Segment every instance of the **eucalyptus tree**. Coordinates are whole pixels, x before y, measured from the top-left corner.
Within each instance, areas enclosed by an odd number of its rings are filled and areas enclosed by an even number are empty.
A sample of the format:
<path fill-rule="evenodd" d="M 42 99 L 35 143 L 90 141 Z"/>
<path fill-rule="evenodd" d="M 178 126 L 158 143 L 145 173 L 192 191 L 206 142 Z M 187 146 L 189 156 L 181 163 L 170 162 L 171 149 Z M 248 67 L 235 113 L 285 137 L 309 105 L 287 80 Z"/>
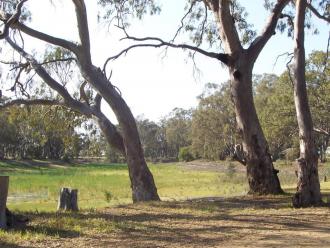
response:
<path fill-rule="evenodd" d="M 228 154 L 229 148 L 233 147 L 240 142 L 235 129 L 236 124 L 235 121 L 235 116 L 234 107 L 231 101 L 229 82 L 225 82 L 222 86 L 214 84 L 207 84 L 203 93 L 198 98 L 199 101 L 197 109 L 193 112 L 192 125 L 192 147 L 195 154 L 203 158 L 216 160 L 220 159 L 222 160 L 229 156 L 235 154 Z"/>
<path fill-rule="evenodd" d="M 187 110 L 180 108 L 175 108 L 164 118 L 165 130 L 165 134 L 167 149 L 167 156 L 177 158 L 179 153 L 180 148 L 192 145 L 191 144 L 191 134 L 192 112 L 191 108 Z"/>
<path fill-rule="evenodd" d="M 294 77 L 293 81 L 294 85 L 294 98 L 299 130 L 300 152 L 300 156 L 297 160 L 298 181 L 297 186 L 297 191 L 293 198 L 293 205 L 296 207 L 305 207 L 313 205 L 318 205 L 322 204 L 322 199 L 320 189 L 320 185 L 318 173 L 318 157 L 313 130 L 313 123 L 307 93 L 305 69 L 305 48 L 304 44 L 305 28 L 305 17 L 308 9 L 308 4 L 306 0 L 295 0 L 296 10 L 296 15 L 294 23 Z M 313 8 L 310 8 L 314 13 L 318 13 L 317 9 Z M 329 10 L 326 9 L 326 14 L 329 15 Z M 327 22 L 330 22 L 330 18 L 328 18 Z"/>
<path fill-rule="evenodd" d="M 297 147 L 296 137 L 298 131 L 297 122 L 295 118 L 295 113 L 293 95 L 293 89 L 290 81 L 289 74 L 286 70 L 278 77 L 275 75 L 269 74 L 259 75 L 254 78 L 255 90 L 255 94 L 254 98 L 258 116 L 262 127 L 269 145 L 270 151 L 274 160 L 276 160 L 284 155 L 284 150 Z"/>
<path fill-rule="evenodd" d="M 254 65 L 259 55 L 269 40 L 275 33 L 279 19 L 286 17 L 282 13 L 285 7 L 289 4 L 290 0 L 265 1 L 265 5 L 270 9 L 270 14 L 260 35 L 256 36 L 256 32 L 252 29 L 252 25 L 247 22 L 246 17 L 247 13 L 238 0 L 188 0 L 187 3 L 186 13 L 181 20 L 181 24 L 174 37 L 171 41 L 167 42 L 157 37 L 148 37 L 140 38 L 129 35 L 125 27 L 122 27 L 126 35 L 126 39 L 134 40 L 139 43 L 130 46 L 111 58 L 115 59 L 126 53 L 131 49 L 144 46 L 153 47 L 169 47 L 190 50 L 192 55 L 199 53 L 220 62 L 228 68 L 231 84 L 231 93 L 235 108 L 237 127 L 243 141 L 243 147 L 249 185 L 249 193 L 256 194 L 275 194 L 283 192 L 280 185 L 277 174 L 278 172 L 273 165 L 267 142 L 259 122 L 253 100 L 252 75 Z M 175 44 L 175 40 L 180 32 L 184 30 L 190 32 L 192 40 L 196 45 L 180 44 Z M 219 48 L 214 53 L 201 48 L 202 43 L 206 40 L 211 46 Z"/>
<path fill-rule="evenodd" d="M 71 158 L 79 152 L 79 145 L 76 141 L 78 137 L 78 134 L 75 129 L 81 125 L 85 121 L 83 117 L 75 112 L 68 109 L 57 106 L 33 106 L 25 107 L 13 106 L 5 110 L 5 116 L 7 117 L 3 126 L 5 135 L 3 140 L 0 138 L 0 148 L 2 145 L 7 157 L 55 159 Z"/>
<path fill-rule="evenodd" d="M 138 116 L 136 122 L 137 120 L 137 123 L 138 129 L 145 154 L 145 156 L 153 161 L 158 158 L 164 157 L 163 147 L 164 145 L 164 139 L 162 139 L 162 130 L 160 126 L 156 123 L 147 119 L 142 116 Z"/>
<path fill-rule="evenodd" d="M 28 97 L 11 101 L 6 103 L 7 105 L 18 104 L 35 104 L 62 105 L 73 109 L 87 116 L 96 118 L 109 143 L 124 153 L 128 164 L 129 174 L 131 180 L 132 196 L 134 202 L 138 201 L 159 200 L 159 198 L 152 174 L 148 168 L 145 159 L 134 117 L 117 87 L 112 84 L 111 79 L 107 74 L 105 69 L 101 69 L 92 62 L 90 38 L 86 6 L 84 0 L 72 0 L 75 10 L 79 40 L 78 42 L 74 42 L 47 34 L 31 28 L 19 19 L 22 5 L 27 0 L 21 0 L 16 6 L 16 10 L 13 14 L 11 11 L 1 15 L 1 20 L 5 25 L 5 31 L 1 38 L 5 38 L 7 43 L 17 52 L 24 61 L 15 61 L 13 67 L 18 69 L 18 76 L 25 72 L 34 71 L 50 88 L 58 93 L 60 99 L 29 99 Z M 64 62 L 71 61 L 76 65 L 81 77 L 83 80 L 80 87 L 81 100 L 74 98 L 63 84 L 56 79 L 56 77 L 45 68 L 45 64 L 51 63 L 52 61 L 40 61 L 24 49 L 23 43 L 19 44 L 13 37 L 19 33 L 21 37 L 28 36 L 44 42 L 48 44 L 64 50 L 70 57 L 62 57 L 54 62 Z M 111 107 L 118 121 L 120 128 L 120 133 L 104 114 L 101 110 L 101 104 L 102 98 Z M 95 97 L 90 102 L 85 96 L 85 86 L 89 84 L 96 93 Z M 139 6 L 132 6 L 132 10 L 138 13 L 145 8 L 138 5 Z M 14 87 L 21 87 L 20 80 L 15 80 Z M 121 9 L 116 9 L 116 11 L 126 11 Z M 10 1 L 14 4 L 17 1 Z M 149 3 L 145 3 L 146 8 Z M 11 30 L 13 31 L 10 37 Z"/>
<path fill-rule="evenodd" d="M 294 89 L 292 71 L 292 66 L 289 66 L 288 69 L 279 76 L 262 75 L 257 77 L 257 82 L 254 82 L 255 86 L 255 103 L 259 118 L 266 137 L 270 145 L 270 150 L 275 160 L 282 155 L 282 151 L 288 148 L 297 148 L 299 152 L 299 130 L 296 115 L 296 111 L 294 101 Z M 326 52 L 318 51 L 313 51 L 306 60 L 306 84 L 309 103 L 313 121 L 314 136 L 321 161 L 325 159 L 325 151 L 329 143 L 330 119 L 329 105 L 330 103 L 330 77 L 329 58 Z"/>
<path fill-rule="evenodd" d="M 316 135 L 316 143 L 318 147 L 319 154 L 321 163 L 327 161 L 326 154 L 326 150 L 330 143 L 330 115 L 329 111 L 330 105 L 330 59 L 328 53 L 320 51 L 314 51 L 309 57 L 307 61 L 306 72 L 306 80 L 308 91 L 309 100 L 311 109 L 314 127 L 314 131 Z"/>

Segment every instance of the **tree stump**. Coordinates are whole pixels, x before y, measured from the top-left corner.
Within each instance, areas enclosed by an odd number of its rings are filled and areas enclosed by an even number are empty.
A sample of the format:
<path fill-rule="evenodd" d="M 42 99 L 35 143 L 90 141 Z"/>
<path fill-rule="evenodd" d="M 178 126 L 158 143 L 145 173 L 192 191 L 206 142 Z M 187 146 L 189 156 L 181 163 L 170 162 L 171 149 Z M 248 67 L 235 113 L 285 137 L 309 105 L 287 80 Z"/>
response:
<path fill-rule="evenodd" d="M 6 229 L 7 227 L 6 206 L 8 193 L 9 183 L 9 176 L 0 176 L 0 229 Z"/>
<path fill-rule="evenodd" d="M 60 192 L 59 200 L 58 202 L 58 206 L 57 210 L 60 211 L 60 210 L 69 211 L 78 211 L 78 190 L 76 189 L 66 188 L 62 188 Z"/>

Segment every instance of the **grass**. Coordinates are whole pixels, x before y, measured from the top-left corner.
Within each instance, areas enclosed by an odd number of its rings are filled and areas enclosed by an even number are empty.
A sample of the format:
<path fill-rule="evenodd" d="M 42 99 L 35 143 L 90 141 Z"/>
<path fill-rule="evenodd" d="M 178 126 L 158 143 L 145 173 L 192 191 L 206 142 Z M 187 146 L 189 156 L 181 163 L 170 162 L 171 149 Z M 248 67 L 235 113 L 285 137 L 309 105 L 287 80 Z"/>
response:
<path fill-rule="evenodd" d="M 6 171 L 2 174 L 10 175 L 9 201 L 8 206 L 13 209 L 25 210 L 50 211 L 56 211 L 57 198 L 61 187 L 70 187 L 79 189 L 79 201 L 81 208 L 92 208 L 105 206 L 107 204 L 105 195 L 109 190 L 115 197 L 112 202 L 115 204 L 116 200 L 120 198 L 120 203 L 126 203 L 130 202 L 130 194 L 127 170 L 126 165 L 111 165 L 93 164 L 66 166 L 59 167 L 43 166 L 36 168 L 32 166 L 25 166 L 19 163 L 19 166 L 0 163 L 0 170 L 6 167 Z"/>
<path fill-rule="evenodd" d="M 82 209 L 101 208 L 106 206 L 131 203 L 131 194 L 127 166 L 122 164 L 74 164 L 70 166 L 55 166 L 33 161 L 35 162 L 0 162 L 0 174 L 6 175 L 10 175 L 10 185 L 8 205 L 12 210 L 29 211 L 55 211 L 57 203 L 58 193 L 61 187 L 66 187 L 77 188 L 79 191 L 79 207 Z M 150 168 L 154 176 L 160 196 L 164 200 L 184 199 L 208 196 L 227 196 L 241 194 L 245 194 L 247 187 L 243 174 L 226 175 L 226 173 L 221 173 L 209 171 L 200 171 L 188 170 L 184 167 L 176 164 L 159 164 L 155 165 L 151 164 Z M 33 164 L 39 163 L 38 167 Z"/>
<path fill-rule="evenodd" d="M 13 229 L 6 232 L 0 230 L 0 247 L 72 247 L 73 243 L 75 247 L 285 247 L 330 247 L 330 241 L 329 230 L 330 212 L 328 208 L 293 209 L 290 205 L 290 195 L 280 195 L 282 196 L 252 197 L 215 198 L 211 200 L 198 200 L 142 203 L 117 206 L 95 211 L 87 210 L 78 213 L 32 212 L 23 213 L 30 218 L 30 222 L 26 229 Z"/>
<path fill-rule="evenodd" d="M 12 210 L 29 211 L 55 211 L 60 187 L 66 187 L 77 188 L 79 191 L 79 207 L 82 209 L 94 209 L 101 208 L 112 205 L 124 204 L 131 203 L 131 194 L 130 185 L 127 168 L 125 164 L 102 164 L 97 163 L 81 164 L 59 164 L 55 162 L 37 161 L 8 161 L 4 162 L 0 162 L 0 175 L 10 175 L 10 183 L 8 205 Z M 153 164 L 149 165 L 155 179 L 159 194 L 163 200 L 182 200 L 202 197 L 215 196 L 234 196 L 246 194 L 248 188 L 245 173 L 241 165 L 231 163 L 227 164 L 224 162 L 223 168 L 216 171 L 205 169 L 201 170 L 191 169 L 183 164 Z M 279 175 L 282 186 L 289 192 L 294 192 L 295 188 L 296 180 L 293 167 L 284 163 L 279 163 L 275 166 L 280 169 Z M 330 180 L 330 162 L 320 166 L 320 176 L 321 182 L 326 174 Z M 324 191 L 330 189 L 330 182 L 322 182 L 322 186 Z"/>
<path fill-rule="evenodd" d="M 243 196 L 247 190 L 244 168 L 237 164 L 224 164 L 215 170 L 206 168 L 194 168 L 183 163 L 150 165 L 161 198 L 170 201 L 131 204 L 127 167 L 122 164 L 78 164 L 66 165 L 42 161 L 12 162 L 0 162 L 0 175 L 10 175 L 10 195 L 9 208 L 28 217 L 30 221 L 27 227 L 23 229 L 18 228 L 7 231 L 0 231 L 0 247 L 72 247 L 73 241 L 76 247 L 154 247 L 156 242 L 158 247 L 254 247 L 305 246 L 330 247 L 329 227 L 330 217 L 330 208 L 293 209 L 290 200 L 295 188 L 296 179 L 293 166 L 281 164 L 275 166 L 280 169 L 279 175 L 283 188 L 290 193 L 279 196 L 259 197 Z M 59 188 L 66 186 L 79 188 L 79 206 L 81 210 L 77 213 L 55 213 Z M 330 179 L 330 163 L 320 165 L 320 179 L 327 175 Z M 322 182 L 321 186 L 327 203 L 330 198 L 330 182 Z M 251 234 L 254 238 L 255 243 L 251 243 Z M 212 197 L 202 199 L 198 197 Z M 27 196 L 24 200 L 21 196 Z"/>

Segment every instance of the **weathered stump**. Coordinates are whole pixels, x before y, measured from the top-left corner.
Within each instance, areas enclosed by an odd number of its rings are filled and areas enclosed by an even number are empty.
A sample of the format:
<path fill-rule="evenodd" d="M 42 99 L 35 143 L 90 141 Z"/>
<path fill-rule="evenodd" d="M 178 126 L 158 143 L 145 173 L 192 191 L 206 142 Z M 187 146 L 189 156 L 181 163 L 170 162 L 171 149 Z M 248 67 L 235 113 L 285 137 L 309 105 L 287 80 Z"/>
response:
<path fill-rule="evenodd" d="M 6 229 L 7 227 L 6 206 L 8 193 L 9 183 L 9 176 L 0 176 L 0 229 Z"/>
<path fill-rule="evenodd" d="M 60 210 L 69 211 L 78 211 L 78 190 L 76 189 L 66 188 L 62 188 L 60 192 L 59 200 L 58 202 L 58 206 L 57 210 L 60 211 Z"/>

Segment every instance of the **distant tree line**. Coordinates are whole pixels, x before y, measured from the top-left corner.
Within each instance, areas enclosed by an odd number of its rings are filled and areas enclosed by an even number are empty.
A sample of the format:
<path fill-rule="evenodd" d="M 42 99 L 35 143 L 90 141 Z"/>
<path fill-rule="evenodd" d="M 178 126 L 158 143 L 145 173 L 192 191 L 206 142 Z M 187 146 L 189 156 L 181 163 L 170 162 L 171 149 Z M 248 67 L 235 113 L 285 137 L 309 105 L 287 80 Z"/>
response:
<path fill-rule="evenodd" d="M 181 149 L 188 150 L 190 154 L 187 158 L 200 158 L 214 160 L 221 160 L 235 156 L 233 150 L 240 146 L 241 140 L 236 127 L 235 114 L 230 92 L 230 82 L 226 82 L 220 85 L 210 83 L 206 85 L 203 93 L 198 97 L 199 101 L 197 108 L 188 110 L 180 109 L 175 109 L 158 123 L 139 117 L 137 121 L 142 143 L 145 150 L 146 157 L 156 160 L 160 158 L 178 158 Z M 284 158 L 291 160 L 296 159 L 299 155 L 299 148 L 298 129 L 293 99 L 293 87 L 288 70 L 278 77 L 272 74 L 255 75 L 253 89 L 255 103 L 258 115 L 268 143 L 273 160 Z M 330 114 L 329 110 L 330 96 L 330 73 L 328 56 L 325 52 L 316 51 L 311 54 L 306 64 L 306 73 L 308 92 L 315 128 L 316 140 L 319 156 L 322 161 L 326 160 L 325 152 L 330 140 Z"/>
<path fill-rule="evenodd" d="M 67 161 L 80 156 L 87 157 L 99 156 L 103 153 L 104 139 L 93 123 L 89 122 L 82 116 L 75 112 L 62 107 L 54 106 L 40 106 L 22 107 L 14 106 L 4 111 L 0 112 L 0 124 L 2 128 L 0 130 L 0 158 L 28 159 L 52 159 L 57 160 L 61 159 Z"/>
<path fill-rule="evenodd" d="M 186 109 L 176 108 L 158 122 L 151 121 L 141 115 L 136 118 L 137 125 L 145 155 L 149 161 L 160 162 L 197 159 L 222 160 L 233 157 L 233 151 L 241 142 L 236 126 L 234 107 L 230 96 L 230 82 L 226 82 L 220 85 L 208 83 L 205 87 L 204 92 L 198 97 L 199 103 L 196 109 Z M 106 156 L 113 162 L 123 162 L 124 158 L 120 153 L 110 148 L 95 123 L 75 112 L 62 107 L 54 106 L 40 106 L 20 107 L 14 106 L 0 113 L 0 152 L 4 157 L 50 159 L 69 159 L 81 157 L 95 157 Z M 281 158 L 294 159 L 299 156 L 299 148 L 298 131 L 293 100 L 293 89 L 288 70 L 281 75 L 268 74 L 254 75 L 254 99 L 259 118 L 269 144 L 270 151 L 274 160 Z M 329 104 L 330 100 L 330 78 L 329 60 L 325 52 L 313 52 L 309 58 L 306 69 L 310 105 L 311 105 L 314 122 L 318 152 L 322 161 L 326 160 L 325 151 L 329 144 L 330 120 Z"/>

